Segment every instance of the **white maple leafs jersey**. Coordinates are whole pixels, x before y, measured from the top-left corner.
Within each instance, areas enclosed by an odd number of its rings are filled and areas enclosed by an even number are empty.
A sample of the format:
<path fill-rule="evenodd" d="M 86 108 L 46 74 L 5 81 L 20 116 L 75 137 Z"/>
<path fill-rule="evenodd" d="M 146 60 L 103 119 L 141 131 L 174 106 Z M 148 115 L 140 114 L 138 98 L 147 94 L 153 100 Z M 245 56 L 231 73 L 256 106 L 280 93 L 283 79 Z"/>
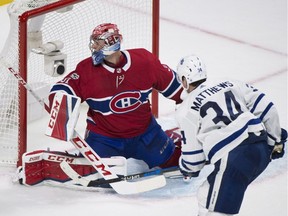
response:
<path fill-rule="evenodd" d="M 275 143 L 280 141 L 281 128 L 277 111 L 272 102 L 266 98 L 265 94 L 247 84 L 237 81 L 223 80 L 225 81 L 212 81 L 208 80 L 189 93 L 176 112 L 176 119 L 179 125 L 182 135 L 182 154 L 180 163 L 187 169 L 197 173 L 205 164 L 206 159 L 213 163 L 221 158 L 247 138 L 249 132 L 258 132 L 264 129 L 268 132 L 268 144 L 273 146 Z"/>

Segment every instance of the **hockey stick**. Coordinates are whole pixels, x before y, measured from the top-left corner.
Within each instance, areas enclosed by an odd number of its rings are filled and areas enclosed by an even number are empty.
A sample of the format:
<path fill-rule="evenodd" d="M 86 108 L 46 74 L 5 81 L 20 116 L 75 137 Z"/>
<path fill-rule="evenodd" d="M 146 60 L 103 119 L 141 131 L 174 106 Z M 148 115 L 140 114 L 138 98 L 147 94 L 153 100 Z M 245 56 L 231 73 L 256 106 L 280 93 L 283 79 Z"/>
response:
<path fill-rule="evenodd" d="M 118 177 L 114 179 L 107 180 L 105 179 L 101 179 L 91 180 L 85 177 L 80 175 L 72 168 L 68 162 L 64 161 L 63 160 L 60 164 L 61 169 L 77 184 L 79 184 L 86 187 L 97 187 L 108 184 L 121 181 L 133 180 L 141 178 L 146 177 L 157 175 L 163 175 L 167 178 L 175 179 L 178 178 L 183 178 L 183 174 L 181 174 L 181 173 L 178 166 L 168 167 L 169 168 L 158 169 L 150 171 L 123 176 L 118 175 Z M 199 175 L 197 174 L 193 175 L 189 176 L 191 177 L 196 177 Z M 210 164 L 207 160 L 206 165 Z"/>
<path fill-rule="evenodd" d="M 108 180 L 104 179 L 90 180 L 78 174 L 66 161 L 62 161 L 60 164 L 61 167 L 64 172 L 76 183 L 86 187 L 97 187 L 117 182 L 131 180 L 139 179 L 140 178 L 153 176 L 158 175 L 162 175 L 168 173 L 172 173 L 176 171 L 180 171 L 178 166 L 169 167 L 169 168 L 158 169 L 150 171 L 135 174 L 124 176 L 118 176 L 118 178 Z M 176 176 L 181 176 L 182 178 L 182 175 L 178 175 Z"/>
<path fill-rule="evenodd" d="M 106 180 L 114 179 L 119 177 L 110 169 L 108 165 L 104 163 L 100 156 L 87 144 L 85 140 L 81 138 L 81 137 L 75 129 L 74 131 L 74 137 L 70 140 L 71 142 L 91 164 L 100 174 Z M 162 187 L 166 185 L 166 178 L 162 175 L 160 176 L 156 176 L 153 178 L 135 182 L 131 182 L 121 181 L 109 184 L 115 191 L 120 194 L 132 194 L 144 192 L 156 189 Z M 49 106 L 45 102 L 45 101 L 38 96 L 29 85 L 21 76 L 18 72 L 16 72 L 13 68 L 1 61 L 7 68 L 9 72 L 13 74 L 17 79 L 20 84 L 29 92 L 33 95 L 38 102 L 43 106 L 49 114 Z"/>

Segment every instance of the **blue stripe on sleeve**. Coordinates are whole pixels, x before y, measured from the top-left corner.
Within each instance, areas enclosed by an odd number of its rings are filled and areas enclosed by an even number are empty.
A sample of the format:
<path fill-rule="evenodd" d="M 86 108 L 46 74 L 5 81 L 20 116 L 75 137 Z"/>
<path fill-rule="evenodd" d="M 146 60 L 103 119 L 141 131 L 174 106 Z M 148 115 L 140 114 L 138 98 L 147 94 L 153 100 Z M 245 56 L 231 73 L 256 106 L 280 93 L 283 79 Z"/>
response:
<path fill-rule="evenodd" d="M 174 94 L 178 89 L 181 84 L 180 84 L 176 78 L 175 72 L 173 70 L 173 79 L 172 83 L 170 83 L 169 87 L 164 91 L 161 92 L 161 94 L 167 98 Z"/>
<path fill-rule="evenodd" d="M 64 91 L 71 95 L 75 95 L 74 94 L 71 89 L 67 86 L 59 84 L 57 84 L 53 86 L 50 92 L 60 91 Z"/>
<path fill-rule="evenodd" d="M 190 169 L 184 164 L 193 165 L 191 166 L 196 166 L 200 164 L 202 164 L 206 162 L 205 160 L 193 162 L 189 162 L 185 160 L 182 159 L 182 166 L 186 168 L 186 169 Z"/>
<path fill-rule="evenodd" d="M 255 110 L 257 106 L 261 100 L 265 95 L 266 94 L 261 93 L 263 94 L 260 94 L 258 98 L 256 100 L 250 112 L 253 113 Z"/>
<path fill-rule="evenodd" d="M 273 136 L 271 134 L 267 133 L 267 135 L 268 137 L 276 142 L 277 139 Z"/>
<path fill-rule="evenodd" d="M 203 150 L 197 150 L 197 151 L 183 152 L 181 153 L 184 155 L 193 155 L 201 153 L 203 153 Z"/>
<path fill-rule="evenodd" d="M 262 113 L 260 117 L 261 120 L 263 120 L 268 111 L 269 111 L 274 104 L 271 102 L 269 104 Z"/>

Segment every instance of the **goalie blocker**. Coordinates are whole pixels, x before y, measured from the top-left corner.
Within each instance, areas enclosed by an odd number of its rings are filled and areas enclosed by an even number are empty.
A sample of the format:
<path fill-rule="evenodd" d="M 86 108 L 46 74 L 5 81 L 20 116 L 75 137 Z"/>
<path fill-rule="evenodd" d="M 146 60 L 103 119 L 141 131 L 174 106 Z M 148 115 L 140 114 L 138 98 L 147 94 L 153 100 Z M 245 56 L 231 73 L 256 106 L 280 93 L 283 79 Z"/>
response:
<path fill-rule="evenodd" d="M 79 117 L 81 100 L 79 97 L 77 97 L 70 95 L 57 92 L 55 95 L 52 106 L 50 112 L 50 116 L 47 128 L 45 134 L 54 138 L 66 141 L 68 141 L 72 138 L 75 127 Z"/>
<path fill-rule="evenodd" d="M 51 180 L 59 182 L 66 182 L 71 180 L 61 168 L 60 163 L 65 160 L 79 175 L 84 176 L 95 174 L 94 179 L 102 178 L 97 172 L 91 165 L 88 160 L 83 157 L 69 154 L 64 152 L 52 151 L 37 150 L 23 154 L 22 158 L 23 162 L 23 166 L 18 168 L 18 172 L 16 178 L 21 184 L 28 185 L 34 185 L 42 182 L 45 180 Z M 110 166 L 116 174 L 121 175 L 127 175 L 127 166 L 126 159 L 122 157 L 115 157 L 113 158 L 103 158 L 103 161 Z"/>

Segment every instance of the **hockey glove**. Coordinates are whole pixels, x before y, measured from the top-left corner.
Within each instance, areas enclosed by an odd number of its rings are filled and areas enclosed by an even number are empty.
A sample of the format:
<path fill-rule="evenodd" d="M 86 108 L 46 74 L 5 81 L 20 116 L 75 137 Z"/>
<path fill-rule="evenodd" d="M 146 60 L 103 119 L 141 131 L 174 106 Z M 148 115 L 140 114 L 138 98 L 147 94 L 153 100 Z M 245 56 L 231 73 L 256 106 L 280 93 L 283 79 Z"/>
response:
<path fill-rule="evenodd" d="M 186 182 L 190 182 L 193 177 L 198 177 L 200 172 L 201 171 L 195 172 L 188 172 L 184 170 L 180 169 L 180 171 L 183 176 L 183 181 Z"/>
<path fill-rule="evenodd" d="M 284 147 L 285 149 L 285 144 L 287 141 L 287 131 L 285 129 L 281 128 L 281 141 L 279 143 L 275 143 L 274 147 L 272 147 L 273 149 L 272 148 L 271 158 L 272 160 L 282 158 L 285 152 Z"/>
<path fill-rule="evenodd" d="M 180 171 L 183 176 L 183 180 L 184 182 L 188 182 L 194 177 L 198 177 L 198 176 L 200 172 L 201 171 L 194 172 L 188 169 L 186 165 L 185 166 L 185 161 L 181 158 L 183 157 L 180 157 L 179 162 L 179 167 Z"/>

